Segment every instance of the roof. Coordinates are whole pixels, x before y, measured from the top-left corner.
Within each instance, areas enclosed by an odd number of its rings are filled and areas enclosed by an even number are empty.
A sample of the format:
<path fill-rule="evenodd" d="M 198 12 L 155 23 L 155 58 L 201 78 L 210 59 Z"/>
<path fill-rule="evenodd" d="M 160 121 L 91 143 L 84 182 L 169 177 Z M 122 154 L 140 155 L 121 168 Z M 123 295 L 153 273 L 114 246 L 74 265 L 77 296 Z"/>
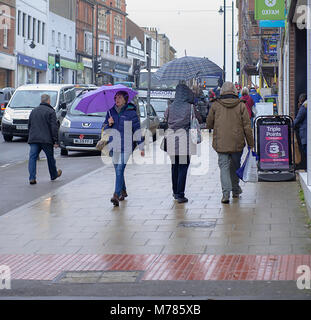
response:
<path fill-rule="evenodd" d="M 28 85 L 23 85 L 17 88 L 16 90 L 60 90 L 63 88 L 70 87 L 74 87 L 74 85 L 72 84 L 26 84 Z"/>

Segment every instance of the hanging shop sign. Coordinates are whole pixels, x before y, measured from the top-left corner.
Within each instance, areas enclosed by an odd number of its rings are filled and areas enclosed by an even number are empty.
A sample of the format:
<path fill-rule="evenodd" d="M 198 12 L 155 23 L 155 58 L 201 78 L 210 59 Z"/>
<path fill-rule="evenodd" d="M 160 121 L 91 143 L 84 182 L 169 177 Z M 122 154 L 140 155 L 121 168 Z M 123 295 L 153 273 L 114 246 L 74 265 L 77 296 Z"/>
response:
<path fill-rule="evenodd" d="M 285 20 L 285 1 L 283 0 L 255 0 L 255 19 L 258 20 Z"/>

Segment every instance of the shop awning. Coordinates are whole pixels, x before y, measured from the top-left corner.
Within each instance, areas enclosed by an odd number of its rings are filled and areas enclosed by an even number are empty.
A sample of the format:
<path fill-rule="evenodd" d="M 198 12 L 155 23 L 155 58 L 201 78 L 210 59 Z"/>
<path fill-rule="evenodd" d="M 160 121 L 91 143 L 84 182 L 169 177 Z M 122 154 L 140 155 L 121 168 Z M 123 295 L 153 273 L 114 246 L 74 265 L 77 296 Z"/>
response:
<path fill-rule="evenodd" d="M 107 74 L 112 76 L 113 77 L 123 79 L 125 79 L 123 80 L 127 79 L 128 76 L 123 74 L 118 73 L 104 72 L 104 74 Z"/>

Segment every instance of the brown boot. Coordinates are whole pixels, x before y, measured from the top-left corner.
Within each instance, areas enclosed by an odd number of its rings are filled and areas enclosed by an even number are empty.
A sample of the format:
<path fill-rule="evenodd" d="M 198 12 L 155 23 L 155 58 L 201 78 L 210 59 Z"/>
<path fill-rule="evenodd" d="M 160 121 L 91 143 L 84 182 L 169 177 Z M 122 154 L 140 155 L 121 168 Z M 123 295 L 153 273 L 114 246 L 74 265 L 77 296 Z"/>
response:
<path fill-rule="evenodd" d="M 119 201 L 121 201 L 125 200 L 126 197 L 128 197 L 128 195 L 126 191 L 124 189 L 123 191 L 122 189 L 121 194 L 119 198 Z"/>
<path fill-rule="evenodd" d="M 117 194 L 115 193 L 114 192 L 112 199 L 111 197 L 111 201 L 115 207 L 118 207 L 119 205 L 119 198 Z"/>

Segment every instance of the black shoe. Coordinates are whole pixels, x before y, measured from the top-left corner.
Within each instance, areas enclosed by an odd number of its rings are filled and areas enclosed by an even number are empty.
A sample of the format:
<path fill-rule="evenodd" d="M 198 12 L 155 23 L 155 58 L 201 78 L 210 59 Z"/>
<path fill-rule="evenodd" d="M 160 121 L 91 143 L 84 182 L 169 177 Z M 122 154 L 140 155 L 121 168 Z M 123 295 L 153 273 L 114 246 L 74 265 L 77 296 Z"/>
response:
<path fill-rule="evenodd" d="M 37 183 L 36 180 L 31 180 L 28 182 L 32 185 L 33 185 Z"/>
<path fill-rule="evenodd" d="M 176 201 L 178 199 L 178 195 L 173 193 L 173 196 Z"/>
<path fill-rule="evenodd" d="M 127 196 L 128 198 L 128 195 L 126 191 L 124 189 L 123 191 L 122 189 L 121 194 L 119 198 L 119 201 L 124 201 Z"/>
<path fill-rule="evenodd" d="M 111 201 L 115 207 L 118 207 L 119 205 L 119 198 L 117 194 L 115 193 L 114 192 L 112 199 L 111 197 Z"/>
<path fill-rule="evenodd" d="M 56 177 L 50 180 L 52 180 L 53 181 L 60 177 L 62 175 L 62 171 L 63 170 L 59 169 L 57 171 L 57 177 Z"/>
<path fill-rule="evenodd" d="M 185 197 L 181 198 L 177 198 L 177 202 L 180 203 L 184 203 L 188 202 L 188 199 Z"/>
<path fill-rule="evenodd" d="M 221 202 L 221 203 L 225 204 L 229 204 L 230 200 L 229 202 L 229 196 L 227 195 L 223 195 Z"/>

